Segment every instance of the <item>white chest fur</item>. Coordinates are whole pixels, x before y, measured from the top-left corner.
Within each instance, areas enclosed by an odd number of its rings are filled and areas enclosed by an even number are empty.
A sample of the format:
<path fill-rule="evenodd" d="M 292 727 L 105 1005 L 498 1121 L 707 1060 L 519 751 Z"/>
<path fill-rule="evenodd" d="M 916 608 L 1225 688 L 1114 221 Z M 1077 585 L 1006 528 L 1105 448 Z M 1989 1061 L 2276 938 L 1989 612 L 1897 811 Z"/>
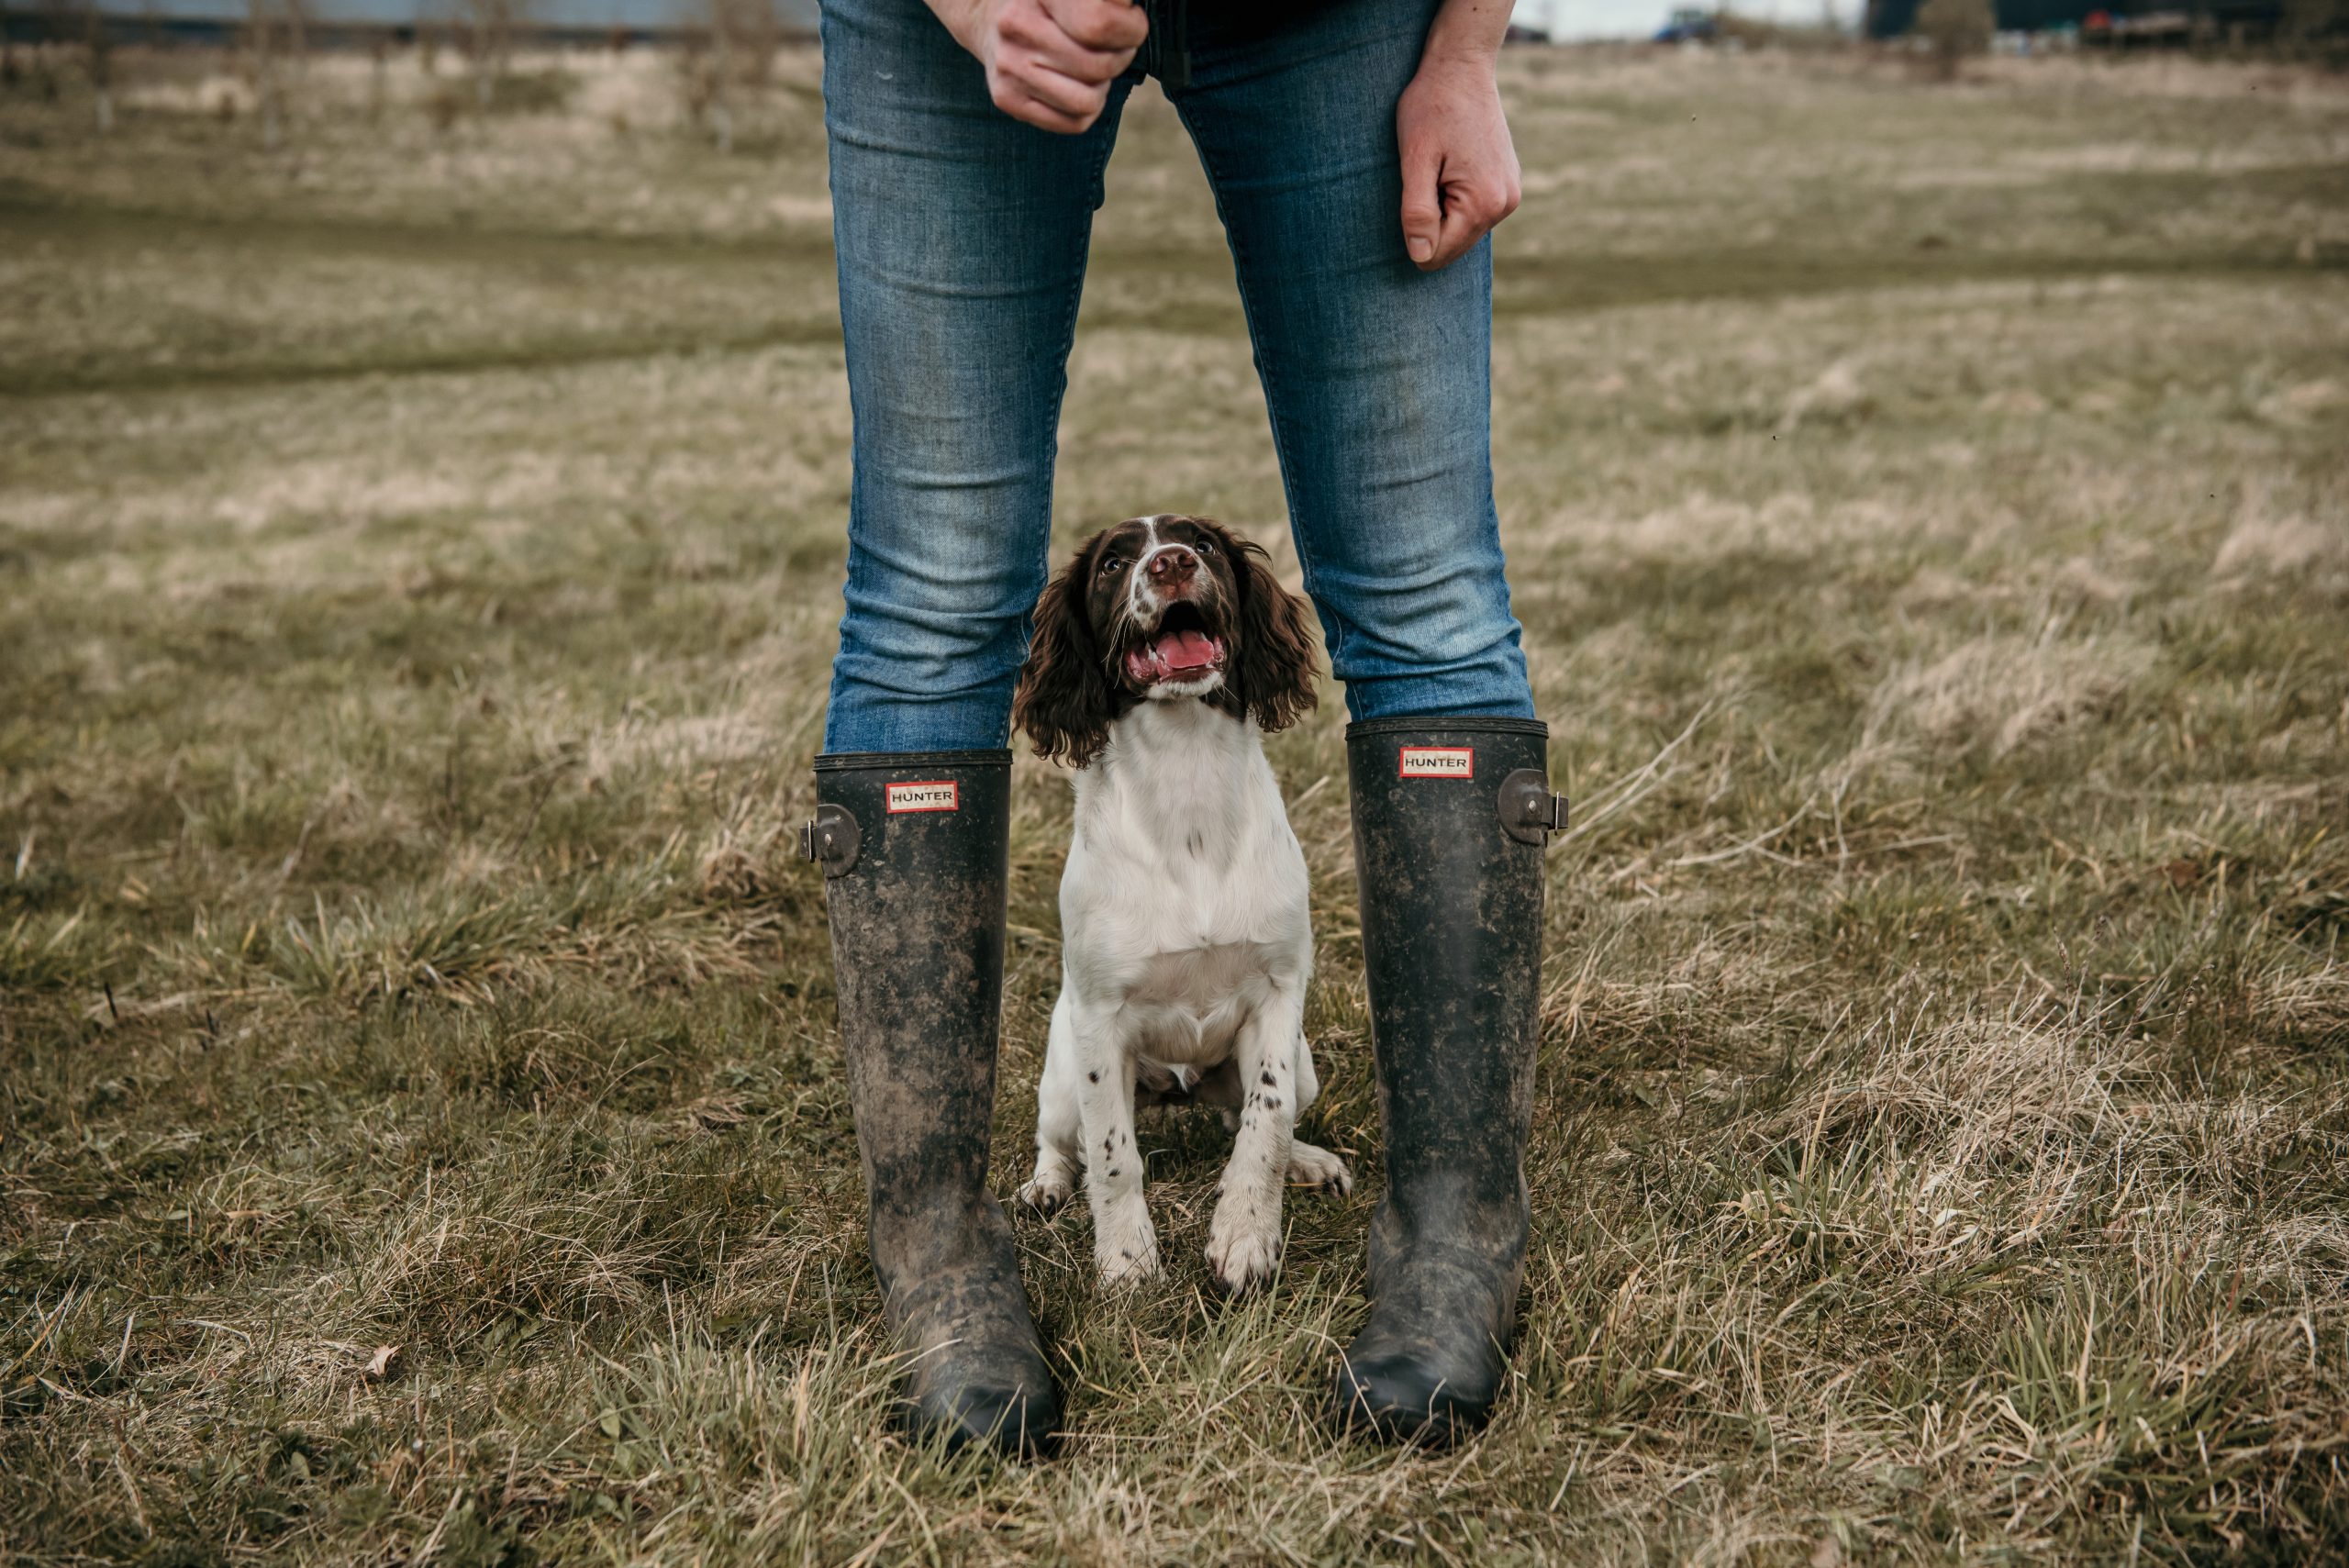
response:
<path fill-rule="evenodd" d="M 1208 1262 L 1225 1289 L 1243 1291 L 1270 1279 L 1277 1260 L 1284 1181 L 1344 1193 L 1352 1180 L 1341 1159 L 1293 1137 L 1294 1118 L 1312 1104 L 1319 1087 L 1303 1029 L 1303 999 L 1312 963 L 1308 871 L 1253 723 L 1186 700 L 1143 702 L 1116 724 L 1106 750 L 1077 775 L 1074 836 L 1062 884 L 1063 985 L 1053 1013 L 1039 1097 L 1038 1164 L 1020 1196 L 1048 1215 L 1067 1202 L 1081 1170 L 1093 1202 L 1097 1263 L 1109 1284 L 1143 1279 L 1157 1271 L 1156 1239 L 1142 1195 L 1144 1162 L 1133 1130 L 1136 1086 L 1178 1081 L 1220 1109 L 1237 1135 L 1208 1235 Z"/>
<path fill-rule="evenodd" d="M 1227 1050 L 1239 1017 L 1274 984 L 1303 985 L 1311 962 L 1308 880 L 1303 859 L 1254 725 L 1189 701 L 1142 704 L 1119 723 L 1104 753 L 1077 777 L 1074 836 L 1061 890 L 1066 978 L 1080 1003 L 1130 1013 L 1129 1020 L 1159 1060 L 1208 1064 Z"/>

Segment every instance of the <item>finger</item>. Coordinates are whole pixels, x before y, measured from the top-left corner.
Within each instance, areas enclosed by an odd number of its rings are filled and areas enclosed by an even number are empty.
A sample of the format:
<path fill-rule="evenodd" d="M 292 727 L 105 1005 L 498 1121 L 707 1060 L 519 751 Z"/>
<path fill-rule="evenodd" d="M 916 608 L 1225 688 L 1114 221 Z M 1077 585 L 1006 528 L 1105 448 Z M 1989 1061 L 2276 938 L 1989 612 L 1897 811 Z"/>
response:
<path fill-rule="evenodd" d="M 1016 120 L 1058 134 L 1077 134 L 1088 128 L 1098 114 L 1080 114 L 1063 109 L 1036 96 L 1022 81 L 1008 75 L 996 75 L 990 80 L 990 96 L 996 108 Z"/>
<path fill-rule="evenodd" d="M 1418 156 L 1407 148 L 1402 161 L 1403 184 L 1400 217 L 1406 250 L 1413 262 L 1424 268 L 1434 264 L 1443 223 L 1440 184 L 1441 168 L 1439 160 L 1431 156 Z"/>
<path fill-rule="evenodd" d="M 1098 116 L 1107 101 L 1106 84 L 1074 76 L 1041 60 L 1030 60 L 1013 72 L 1017 83 L 1032 98 L 1064 114 L 1082 117 L 1088 123 Z"/>
<path fill-rule="evenodd" d="M 1041 0 L 1042 9 L 1069 39 L 1088 50 L 1107 53 L 1123 52 L 1128 58 L 1146 40 L 1149 26 L 1147 13 L 1130 0 Z"/>
<path fill-rule="evenodd" d="M 1446 267 L 1466 253 L 1490 227 L 1460 210 L 1447 213 L 1431 260 L 1423 264 L 1424 270 L 1432 272 Z"/>
<path fill-rule="evenodd" d="M 1063 72 L 1084 81 L 1107 82 L 1124 70 L 1133 58 L 1133 47 L 1097 49 L 1070 33 L 1053 14 L 1034 0 L 1030 3 L 1004 12 L 998 37 L 1019 52 L 1049 62 Z"/>
<path fill-rule="evenodd" d="M 1498 186 L 1487 188 L 1462 183 L 1443 192 L 1443 221 L 1431 260 L 1425 264 L 1429 271 L 1442 268 L 1461 258 L 1515 208 L 1516 199 L 1508 188 Z"/>
<path fill-rule="evenodd" d="M 998 63 L 1010 65 L 1020 74 L 1032 80 L 1035 67 L 1048 68 L 1063 76 L 1093 87 L 1105 86 L 1122 72 L 1132 54 L 1105 54 L 1086 50 L 1057 32 L 1034 39 L 1008 37 L 996 49 Z"/>

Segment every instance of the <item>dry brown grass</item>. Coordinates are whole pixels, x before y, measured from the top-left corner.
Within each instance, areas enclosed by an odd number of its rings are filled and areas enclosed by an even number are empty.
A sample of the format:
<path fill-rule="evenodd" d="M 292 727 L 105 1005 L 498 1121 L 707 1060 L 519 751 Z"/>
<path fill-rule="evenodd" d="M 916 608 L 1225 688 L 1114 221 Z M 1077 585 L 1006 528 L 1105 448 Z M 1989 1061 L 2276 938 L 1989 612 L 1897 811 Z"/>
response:
<path fill-rule="evenodd" d="M 678 126 L 662 62 L 576 61 L 568 111 L 432 125 L 413 59 L 371 123 L 362 71 L 323 61 L 281 154 L 209 112 L 201 82 L 128 91 L 118 136 L 94 141 L 82 105 L 0 98 L 0 1540 L 26 1562 L 1690 1562 L 2327 1561 L 2349 1544 L 2348 695 L 2346 102 L 2322 79 L 2221 68 L 1995 61 L 1932 93 L 1865 63 L 1589 54 L 1513 56 L 1508 83 L 1532 196 L 1502 244 L 1496 450 L 1520 615 L 1577 826 L 1553 851 L 1531 1260 L 1516 1385 L 1489 1435 L 1440 1459 L 1341 1445 L 1316 1417 L 1330 1353 L 1359 1320 L 1364 1197 L 1297 1203 L 1280 1288 L 1232 1308 L 1196 1269 L 1219 1135 L 1174 1117 L 1146 1129 L 1174 1277 L 1139 1300 L 1095 1295 L 1081 1217 L 1020 1229 L 1030 1287 L 1072 1396 L 1069 1455 L 1050 1467 L 947 1459 L 891 1436 L 818 889 L 791 855 L 837 606 L 846 433 L 808 57 L 791 56 L 726 161 Z M 1114 163 L 1063 439 L 1062 535 L 1154 506 L 1196 506 L 1276 539 L 1281 492 L 1211 211 L 1172 116 L 1145 95 Z M 1337 695 L 1272 749 L 1314 873 L 1319 976 L 1308 1016 L 1330 1082 L 1312 1134 L 1376 1169 Z M 1054 978 L 1064 784 L 1019 763 L 998 1172 L 1018 1158 Z"/>

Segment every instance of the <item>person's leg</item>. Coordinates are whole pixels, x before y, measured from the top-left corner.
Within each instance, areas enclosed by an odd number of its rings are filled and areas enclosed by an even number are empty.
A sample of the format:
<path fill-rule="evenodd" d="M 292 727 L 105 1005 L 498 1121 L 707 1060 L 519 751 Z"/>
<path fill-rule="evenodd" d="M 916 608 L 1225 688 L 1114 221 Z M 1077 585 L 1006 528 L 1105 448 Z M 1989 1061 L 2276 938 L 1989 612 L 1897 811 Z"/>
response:
<path fill-rule="evenodd" d="M 1533 709 L 1498 540 L 1489 455 L 1490 242 L 1440 272 L 1421 273 L 1403 250 L 1395 106 L 1416 67 L 1433 0 L 1351 0 L 1294 9 L 1192 6 L 1192 85 L 1173 95 L 1201 154 L 1228 233 L 1270 413 L 1305 583 L 1320 614 L 1329 657 L 1356 720 L 1412 714 L 1531 716 Z"/>
<path fill-rule="evenodd" d="M 825 869 L 842 1040 L 868 1196 L 870 1246 L 891 1327 L 908 1360 L 905 1411 L 916 1428 L 1028 1453 L 1048 1449 L 1059 1424 L 1057 1398 L 1021 1286 L 1010 1232 L 986 1184 L 1002 975 L 1009 790 L 1008 710 L 1031 607 L 1045 578 L 1055 425 L 1092 217 L 1116 122 L 1117 100 L 1087 136 L 1064 139 L 1013 122 L 992 106 L 981 70 L 918 0 L 824 0 L 825 99 L 843 324 L 854 428 L 846 606 L 806 852 Z"/>
<path fill-rule="evenodd" d="M 824 81 L 841 315 L 853 426 L 848 579 L 823 744 L 828 753 L 1001 748 L 1032 607 L 1046 578 L 1057 424 L 1092 223 L 1128 83 L 1119 83 L 1097 124 L 1080 137 L 1061 136 L 1016 122 L 991 104 L 982 70 L 918 0 L 823 0 Z"/>
<path fill-rule="evenodd" d="M 1541 845 L 1554 810 L 1544 780 L 1546 732 L 1535 720 L 1499 549 L 1489 465 L 1490 244 L 1438 273 L 1420 273 L 1403 251 L 1394 106 L 1416 67 L 1432 0 L 1359 0 L 1309 9 L 1272 28 L 1195 12 L 1191 87 L 1174 95 L 1202 155 L 1228 231 L 1272 419 L 1306 584 L 1319 607 L 1333 671 L 1346 684 L 1356 865 L 1385 1145 L 1386 1189 L 1370 1229 L 1370 1317 L 1339 1366 L 1332 1413 L 1394 1436 L 1442 1441 L 1483 1421 L 1501 1387 L 1531 1219 L 1520 1170 L 1531 1105 L 1543 886 Z"/>

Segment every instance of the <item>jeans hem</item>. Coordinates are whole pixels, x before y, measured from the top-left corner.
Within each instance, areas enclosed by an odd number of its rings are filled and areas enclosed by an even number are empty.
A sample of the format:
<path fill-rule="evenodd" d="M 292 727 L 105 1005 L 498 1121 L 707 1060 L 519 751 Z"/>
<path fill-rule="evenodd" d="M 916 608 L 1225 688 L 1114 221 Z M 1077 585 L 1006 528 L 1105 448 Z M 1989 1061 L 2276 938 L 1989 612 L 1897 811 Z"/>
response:
<path fill-rule="evenodd" d="M 814 759 L 813 768 L 818 773 L 873 770 L 893 770 L 911 768 L 1008 768 L 1014 757 L 1010 748 L 884 752 L 880 751 L 826 752 Z"/>
<path fill-rule="evenodd" d="M 1547 740 L 1549 726 L 1538 719 L 1502 716 L 1449 715 L 1400 715 L 1353 721 L 1346 727 L 1345 737 L 1349 741 L 1358 737 L 1400 734 L 1448 734 L 1464 733 L 1531 735 Z"/>

